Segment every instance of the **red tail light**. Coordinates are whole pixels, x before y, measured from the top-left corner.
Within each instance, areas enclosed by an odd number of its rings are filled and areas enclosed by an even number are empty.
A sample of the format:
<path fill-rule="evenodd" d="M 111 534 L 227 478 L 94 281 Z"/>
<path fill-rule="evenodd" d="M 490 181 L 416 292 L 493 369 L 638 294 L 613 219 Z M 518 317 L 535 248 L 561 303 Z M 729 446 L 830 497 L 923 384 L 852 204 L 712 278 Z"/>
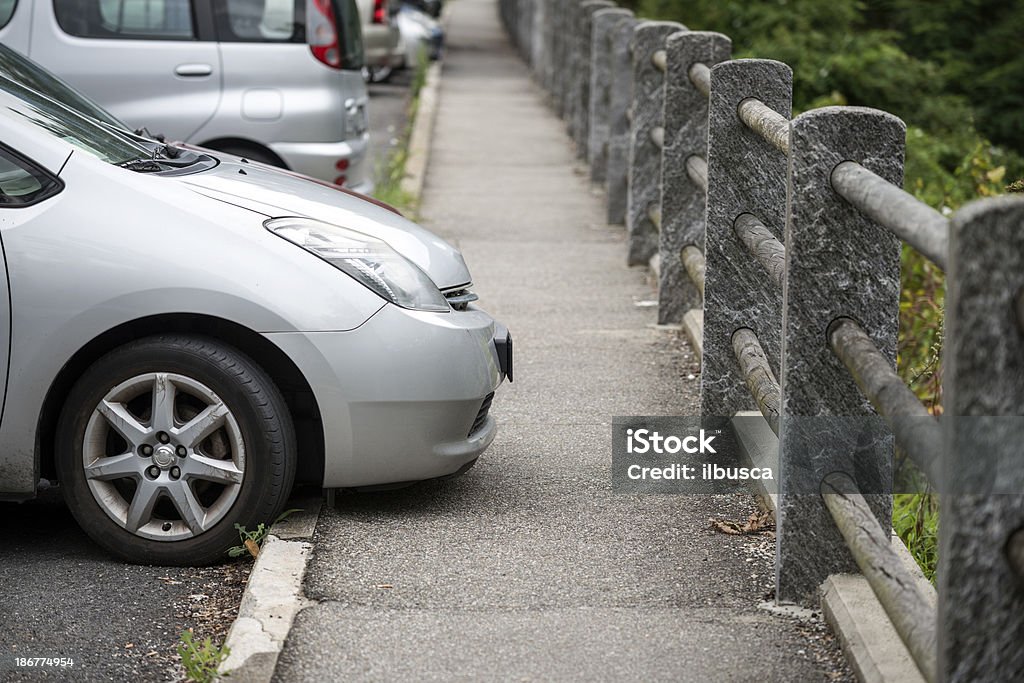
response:
<path fill-rule="evenodd" d="M 372 23 L 377 24 L 386 24 L 388 16 L 387 9 L 387 0 L 374 0 L 374 3 L 372 19 Z"/>
<path fill-rule="evenodd" d="M 310 10 L 307 23 L 308 39 L 311 51 L 317 60 L 328 66 L 338 69 L 342 67 L 340 48 L 333 7 L 332 0 L 310 0 L 309 4 Z"/>

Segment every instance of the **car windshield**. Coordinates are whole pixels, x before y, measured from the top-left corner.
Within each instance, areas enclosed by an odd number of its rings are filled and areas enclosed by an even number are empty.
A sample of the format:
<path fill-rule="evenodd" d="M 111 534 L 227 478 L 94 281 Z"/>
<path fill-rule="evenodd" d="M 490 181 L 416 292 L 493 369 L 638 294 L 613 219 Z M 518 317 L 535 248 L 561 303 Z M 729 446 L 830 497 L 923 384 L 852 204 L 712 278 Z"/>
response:
<path fill-rule="evenodd" d="M 0 74 L 14 81 L 39 92 L 77 111 L 104 123 L 127 130 L 127 126 L 112 115 L 52 74 L 7 46 L 0 45 Z"/>
<path fill-rule="evenodd" d="M 0 103 L 3 114 L 24 120 L 53 136 L 61 139 L 78 149 L 93 155 L 111 164 L 122 165 L 132 161 L 151 158 L 153 153 L 133 139 L 130 134 L 100 123 L 84 115 L 8 78 L 0 76 L 0 91 L 7 94 Z"/>

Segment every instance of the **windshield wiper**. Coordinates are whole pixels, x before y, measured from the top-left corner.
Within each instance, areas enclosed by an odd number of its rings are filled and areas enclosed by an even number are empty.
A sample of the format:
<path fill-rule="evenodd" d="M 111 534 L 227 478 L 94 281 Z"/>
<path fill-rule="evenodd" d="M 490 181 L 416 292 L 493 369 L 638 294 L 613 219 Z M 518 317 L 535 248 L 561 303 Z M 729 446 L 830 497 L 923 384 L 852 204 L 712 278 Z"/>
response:
<path fill-rule="evenodd" d="M 136 158 L 117 164 L 121 167 L 132 171 L 145 173 L 154 172 L 159 172 L 165 169 L 159 163 L 150 158 Z"/>
<path fill-rule="evenodd" d="M 184 153 L 183 149 L 167 142 L 166 137 L 161 134 L 154 134 L 144 127 L 133 131 L 134 135 L 143 139 L 138 142 L 151 147 L 153 140 L 162 144 L 156 146 L 151 150 L 154 159 L 160 158 L 169 159 L 178 159 Z"/>
<path fill-rule="evenodd" d="M 165 144 L 158 148 L 153 152 L 157 155 L 169 159 L 177 159 L 182 156 L 184 150 L 183 149 L 170 144 Z"/>
<path fill-rule="evenodd" d="M 162 134 L 154 134 L 149 131 L 147 127 L 143 127 L 133 131 L 135 135 L 158 141 L 164 143 L 166 142 L 166 137 Z"/>

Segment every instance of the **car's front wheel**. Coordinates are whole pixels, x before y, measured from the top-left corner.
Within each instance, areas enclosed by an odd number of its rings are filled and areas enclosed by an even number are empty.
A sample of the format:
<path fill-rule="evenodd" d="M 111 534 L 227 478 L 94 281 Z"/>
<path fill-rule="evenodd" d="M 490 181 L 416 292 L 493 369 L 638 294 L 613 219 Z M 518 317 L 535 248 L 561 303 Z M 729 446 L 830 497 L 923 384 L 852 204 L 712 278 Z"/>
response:
<path fill-rule="evenodd" d="M 235 523 L 254 530 L 259 523 L 270 523 L 283 507 L 295 476 L 295 436 L 284 399 L 268 375 L 241 352 L 208 338 L 170 335 L 146 338 L 118 348 L 95 362 L 74 386 L 64 407 L 58 427 L 56 456 L 59 481 L 70 510 L 86 532 L 109 552 L 134 562 L 172 565 L 207 564 L 223 557 L 229 546 L 239 543 Z"/>

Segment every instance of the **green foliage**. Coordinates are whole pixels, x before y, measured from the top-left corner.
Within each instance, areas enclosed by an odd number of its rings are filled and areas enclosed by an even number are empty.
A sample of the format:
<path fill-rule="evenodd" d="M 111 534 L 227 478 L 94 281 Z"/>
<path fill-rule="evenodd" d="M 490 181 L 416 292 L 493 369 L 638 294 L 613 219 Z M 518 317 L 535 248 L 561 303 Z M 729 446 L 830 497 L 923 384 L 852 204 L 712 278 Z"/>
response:
<path fill-rule="evenodd" d="M 254 531 L 250 531 L 244 526 L 236 523 L 234 526 L 239 535 L 241 545 L 231 547 L 227 552 L 229 557 L 236 558 L 248 553 L 254 558 L 258 555 L 259 550 L 264 542 L 272 527 L 261 522 Z M 275 524 L 283 520 L 293 513 L 302 509 L 290 509 L 281 513 L 274 522 Z"/>
<path fill-rule="evenodd" d="M 198 643 L 194 638 L 193 633 L 190 629 L 182 632 L 177 649 L 187 680 L 197 683 L 212 683 L 219 678 L 218 667 L 230 655 L 230 647 L 214 645 L 210 636 Z"/>
<path fill-rule="evenodd" d="M 938 496 L 927 493 L 917 494 L 898 494 L 894 496 L 893 521 L 893 528 L 908 547 L 911 553 L 927 578 L 934 583 L 936 574 L 938 557 Z"/>
<path fill-rule="evenodd" d="M 983 0 L 933 4 L 912 0 L 779 0 L 750 3 L 738 0 L 636 0 L 631 4 L 645 17 L 680 21 L 692 29 L 719 31 L 733 39 L 735 56 L 770 58 L 785 62 L 794 70 L 794 109 L 798 112 L 827 104 L 848 104 L 883 109 L 903 118 L 908 124 L 907 189 L 922 181 L 926 191 L 923 199 L 936 207 L 959 205 L 975 196 L 968 182 L 955 172 L 980 149 L 1006 168 L 1006 180 L 1024 177 L 1024 125 L 1019 113 L 1024 103 L 1024 53 L 1016 47 L 1024 31 L 1024 0 L 999 3 Z M 987 141 L 986 135 L 1005 146 L 998 148 Z M 985 43 L 978 38 L 983 35 L 993 38 Z"/>
<path fill-rule="evenodd" d="M 994 142 L 1020 151 L 1024 149 L 1024 129 L 1018 113 L 1024 105 L 1024 91 L 1020 86 L 1024 78 L 1024 53 L 1019 48 L 1024 29 L 1024 0 L 949 0 L 939 3 L 930 3 L 919 0 L 869 0 L 871 17 L 897 31 L 901 47 L 916 58 L 935 63 L 944 75 L 948 92 L 968 97 L 974 109 L 979 130 Z"/>

